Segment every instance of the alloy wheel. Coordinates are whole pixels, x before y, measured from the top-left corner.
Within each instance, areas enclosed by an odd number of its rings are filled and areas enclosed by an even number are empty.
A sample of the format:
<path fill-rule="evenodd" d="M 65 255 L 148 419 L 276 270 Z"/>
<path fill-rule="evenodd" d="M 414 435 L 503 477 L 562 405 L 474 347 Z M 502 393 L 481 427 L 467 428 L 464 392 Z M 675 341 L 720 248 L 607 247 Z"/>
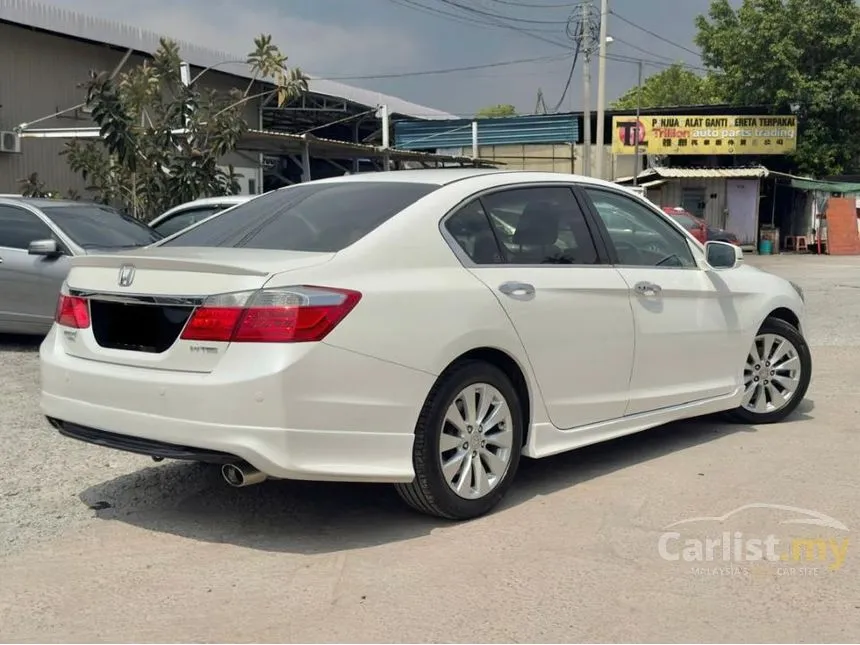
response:
<path fill-rule="evenodd" d="M 487 383 L 474 383 L 461 390 L 448 408 L 442 424 L 439 446 L 439 455 L 444 479 L 455 494 L 465 499 L 478 499 L 484 497 L 503 480 L 510 464 L 512 454 L 513 430 L 513 417 L 507 401 L 498 389 Z"/>
<path fill-rule="evenodd" d="M 744 395 L 742 401 L 742 407 L 750 412 L 757 414 L 766 414 L 780 410 L 792 400 L 801 384 L 801 360 L 797 349 L 792 342 L 780 335 L 772 333 L 765 333 L 756 336 L 746 361 L 744 372 Z"/>

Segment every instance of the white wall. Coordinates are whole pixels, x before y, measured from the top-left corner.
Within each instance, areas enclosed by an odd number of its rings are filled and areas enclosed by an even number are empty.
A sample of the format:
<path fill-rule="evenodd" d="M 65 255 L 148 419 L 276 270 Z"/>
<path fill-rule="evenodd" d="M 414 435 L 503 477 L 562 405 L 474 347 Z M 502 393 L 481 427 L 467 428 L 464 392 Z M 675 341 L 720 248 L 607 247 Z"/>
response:
<path fill-rule="evenodd" d="M 235 174 L 239 175 L 239 183 L 241 187 L 239 195 L 250 195 L 259 194 L 262 189 L 262 171 L 260 168 L 246 167 L 234 167 L 233 170 Z M 224 172 L 228 172 L 228 167 L 220 167 Z"/>

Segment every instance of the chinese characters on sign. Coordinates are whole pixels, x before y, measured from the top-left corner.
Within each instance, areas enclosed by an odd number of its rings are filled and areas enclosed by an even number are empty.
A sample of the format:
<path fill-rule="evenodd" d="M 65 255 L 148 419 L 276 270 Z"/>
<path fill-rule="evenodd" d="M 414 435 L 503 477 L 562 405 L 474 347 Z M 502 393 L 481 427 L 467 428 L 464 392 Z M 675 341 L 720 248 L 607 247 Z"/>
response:
<path fill-rule="evenodd" d="M 613 140 L 612 151 L 616 154 L 635 154 L 635 146 L 638 139 L 641 153 L 656 155 L 672 154 L 676 155 L 751 154 L 757 155 L 774 154 L 784 154 L 796 150 L 797 121 L 795 116 L 743 116 L 642 116 L 637 123 L 636 117 L 613 117 Z"/>

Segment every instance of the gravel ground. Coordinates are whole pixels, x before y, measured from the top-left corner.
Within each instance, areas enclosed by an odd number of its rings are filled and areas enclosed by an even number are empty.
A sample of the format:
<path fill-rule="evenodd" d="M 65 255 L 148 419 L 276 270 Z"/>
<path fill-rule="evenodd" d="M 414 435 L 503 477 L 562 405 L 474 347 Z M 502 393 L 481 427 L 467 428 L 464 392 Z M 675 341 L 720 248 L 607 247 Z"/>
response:
<path fill-rule="evenodd" d="M 728 576 L 696 577 L 657 558 L 655 546 L 659 529 L 682 517 L 719 514 L 752 502 L 778 503 L 821 511 L 854 528 L 860 524 L 856 384 L 860 376 L 860 258 L 783 256 L 748 260 L 803 285 L 809 308 L 807 329 L 816 369 L 808 398 L 793 422 L 761 428 L 730 426 L 708 419 L 673 425 L 540 462 L 527 461 L 508 500 L 498 512 L 474 522 L 451 525 L 405 511 L 389 487 L 277 482 L 242 490 L 229 489 L 212 468 L 167 462 L 157 465 L 141 457 L 100 449 L 60 437 L 38 416 L 38 342 L 19 338 L 0 338 L 0 575 L 0 642 L 325 641 L 575 641 L 716 642 L 787 641 L 850 642 L 860 634 L 860 580 L 856 549 L 842 570 L 826 579 L 737 580 Z"/>
<path fill-rule="evenodd" d="M 140 468 L 153 463 L 134 455 L 106 450 L 61 437 L 45 422 L 38 409 L 38 338 L 0 336 L 0 363 L 3 367 L 0 382 L 0 531 L 0 556 L 31 546 L 34 542 L 52 538 L 70 529 L 75 529 L 94 520 L 93 510 L 109 505 L 96 490 L 87 490 L 93 483 L 113 480 L 125 476 L 108 497 L 126 496 L 146 498 L 156 503 L 160 497 L 169 497 L 171 486 L 186 487 L 200 470 L 193 468 L 169 468 L 164 472 L 170 474 L 169 486 L 162 486 L 161 476 L 153 479 L 151 472 Z"/>

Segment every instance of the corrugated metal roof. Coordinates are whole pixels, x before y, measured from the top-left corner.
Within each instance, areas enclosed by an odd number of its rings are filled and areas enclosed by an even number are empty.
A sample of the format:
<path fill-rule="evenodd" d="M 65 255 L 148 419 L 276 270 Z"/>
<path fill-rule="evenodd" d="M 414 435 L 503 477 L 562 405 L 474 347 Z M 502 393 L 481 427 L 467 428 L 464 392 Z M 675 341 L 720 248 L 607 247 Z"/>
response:
<path fill-rule="evenodd" d="M 569 114 L 551 114 L 477 119 L 479 145 L 532 144 L 577 143 L 579 132 L 579 119 Z M 405 149 L 428 149 L 435 148 L 472 147 L 472 119 L 452 119 L 443 121 L 421 122 L 400 121 L 394 124 L 394 147 Z"/>
<path fill-rule="evenodd" d="M 241 150 L 274 154 L 300 153 L 307 142 L 314 158 L 380 158 L 386 155 L 393 161 L 406 161 L 447 162 L 465 163 L 491 167 L 505 164 L 494 160 L 478 159 L 457 155 L 445 155 L 403 150 L 386 150 L 370 145 L 340 141 L 317 137 L 310 134 L 303 135 L 252 129 L 244 134 L 239 145 Z"/>
<path fill-rule="evenodd" d="M 473 165 L 486 167 L 505 166 L 504 162 L 485 159 L 478 159 L 456 154 L 436 154 L 424 152 L 391 149 L 387 150 L 376 146 L 317 137 L 311 134 L 296 134 L 265 130 L 249 129 L 242 136 L 237 149 L 246 152 L 257 152 L 267 154 L 300 154 L 307 143 L 312 157 L 325 159 L 382 158 L 387 155 L 392 161 L 444 162 L 467 163 Z M 56 139 L 87 138 L 100 138 L 99 127 L 85 127 L 83 128 L 37 128 L 26 130 L 21 136 L 27 138 L 52 138 Z M 182 133 L 181 129 L 173 133 Z"/>
<path fill-rule="evenodd" d="M 0 0 L 0 20 L 37 28 L 56 33 L 134 50 L 152 55 L 158 48 L 161 34 L 145 30 L 29 0 Z M 387 105 L 392 113 L 427 119 L 452 119 L 454 115 L 377 92 L 358 88 L 332 81 L 314 78 L 310 75 L 309 89 L 313 93 L 347 100 L 368 107 Z M 183 58 L 193 66 L 204 68 L 226 61 L 242 60 L 246 55 L 205 48 L 188 42 L 176 40 Z M 247 65 L 239 63 L 217 65 L 218 71 L 248 79 L 252 78 Z"/>
<path fill-rule="evenodd" d="M 666 183 L 666 179 L 658 179 L 656 180 L 649 181 L 638 184 L 641 188 L 653 188 L 662 185 Z"/>
<path fill-rule="evenodd" d="M 665 178 L 758 178 L 767 177 L 769 173 L 768 169 L 762 166 L 738 168 L 672 168 L 656 167 L 649 169 L 659 176 Z"/>

